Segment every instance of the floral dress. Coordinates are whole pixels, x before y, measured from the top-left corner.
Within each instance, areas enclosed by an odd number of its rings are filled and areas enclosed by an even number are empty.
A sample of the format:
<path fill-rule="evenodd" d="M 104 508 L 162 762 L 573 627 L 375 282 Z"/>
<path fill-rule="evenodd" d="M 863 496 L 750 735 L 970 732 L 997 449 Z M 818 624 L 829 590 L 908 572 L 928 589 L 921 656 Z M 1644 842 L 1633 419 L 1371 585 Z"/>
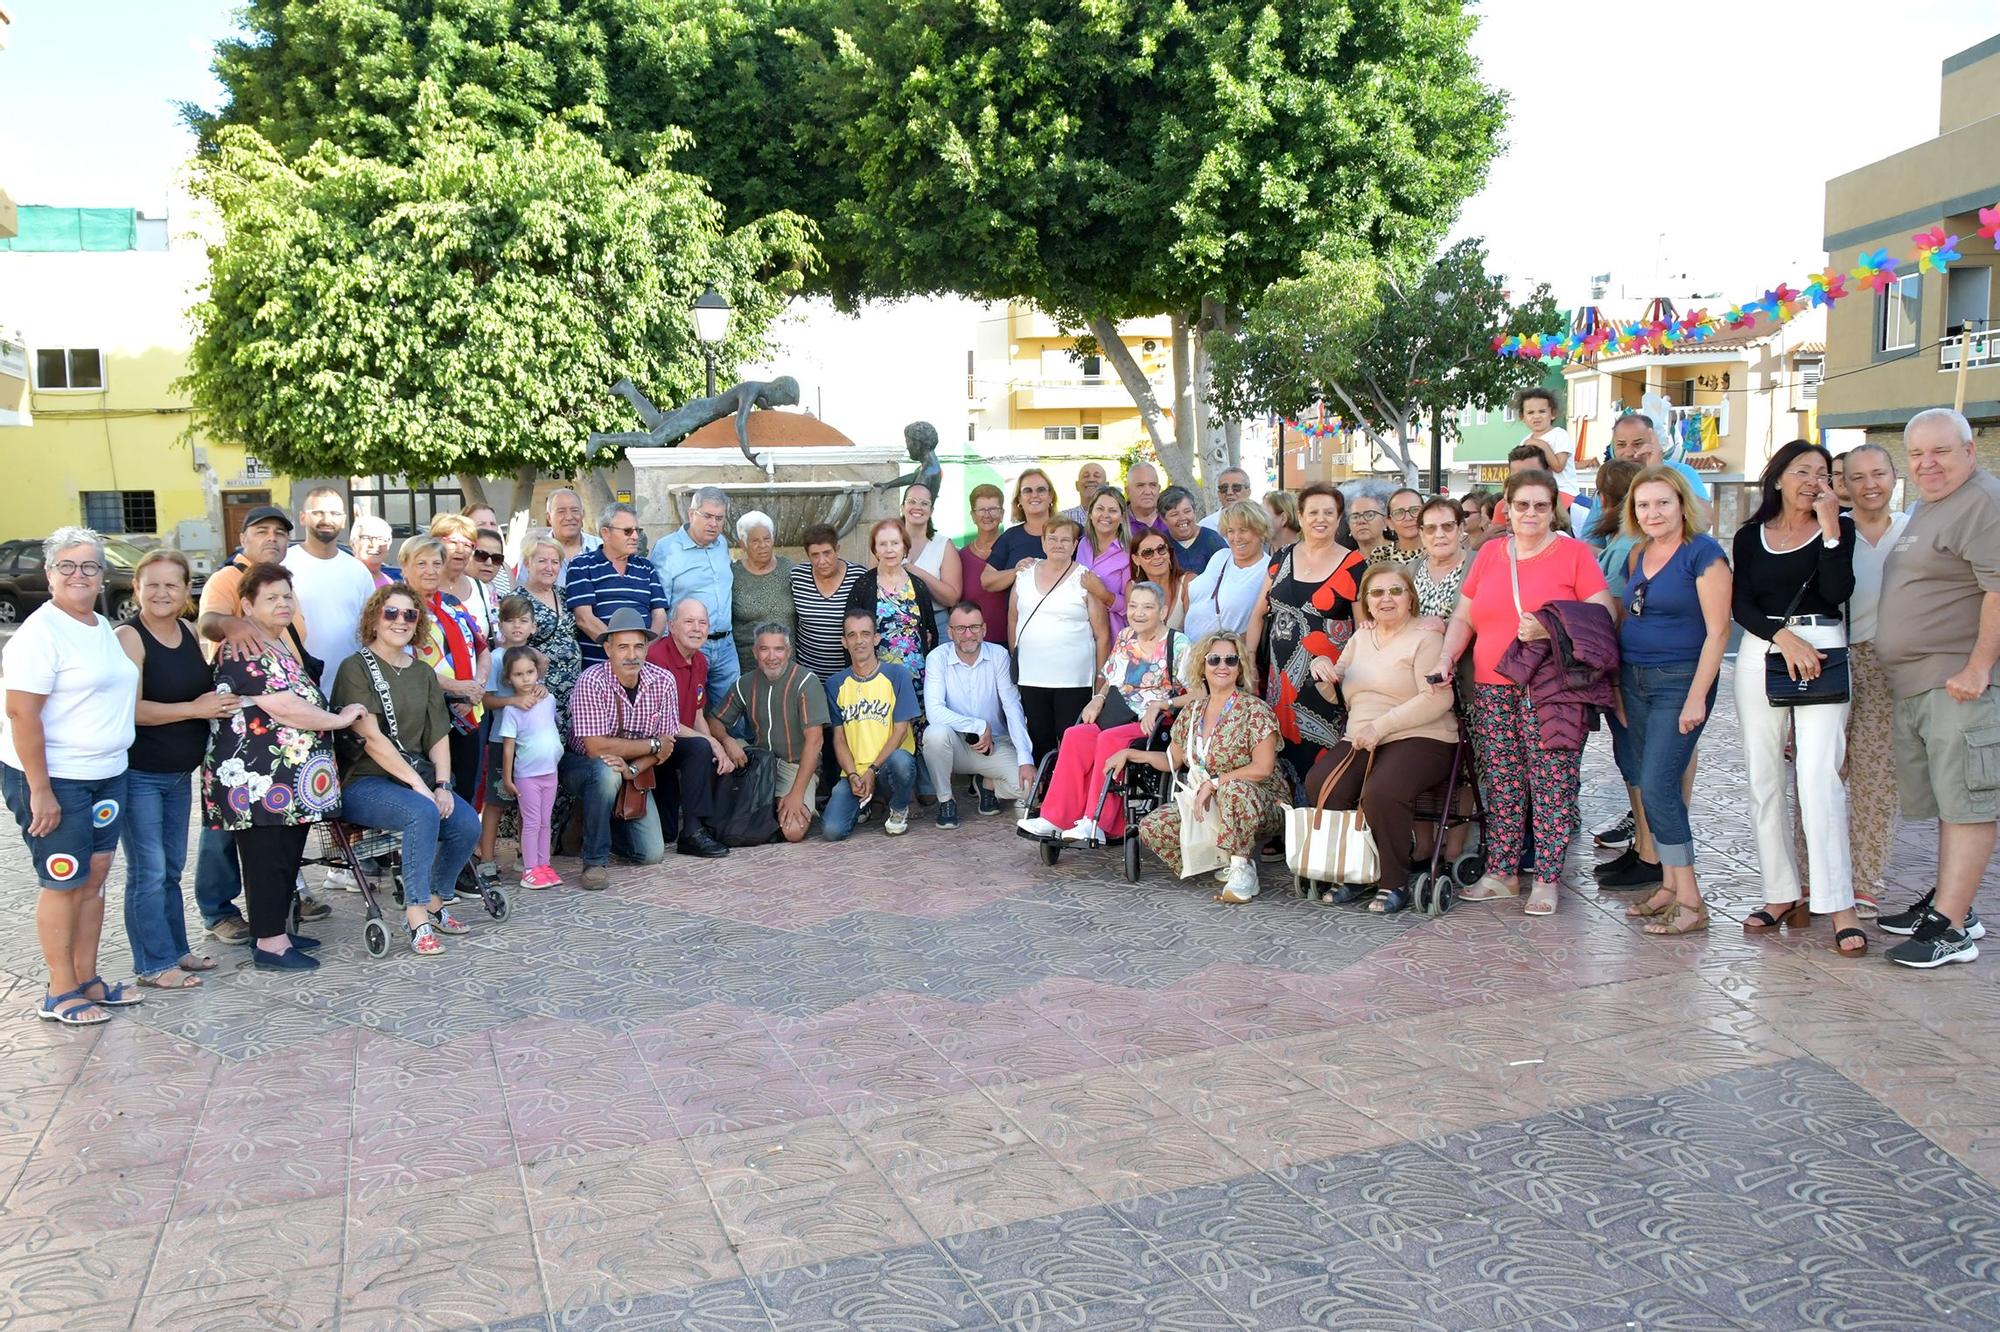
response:
<path fill-rule="evenodd" d="M 1279 733 L 1277 716 L 1265 702 L 1247 693 L 1236 693 L 1211 733 L 1205 729 L 1205 702 L 1191 703 L 1176 720 L 1171 733 L 1175 749 L 1191 766 L 1197 762 L 1208 775 L 1230 772 L 1251 763 L 1257 744 Z M 1218 815 L 1220 848 L 1229 855 L 1251 856 L 1261 843 L 1276 835 L 1282 828 L 1282 810 L 1290 795 L 1285 779 L 1276 772 L 1255 782 L 1236 780 L 1219 782 L 1215 796 Z M 1176 800 L 1169 799 L 1140 823 L 1140 841 L 1178 877 L 1182 869 L 1180 812 Z"/>
<path fill-rule="evenodd" d="M 341 795 L 331 742 L 326 733 L 283 726 L 256 705 L 246 705 L 237 714 L 213 722 L 201 781 L 207 827 L 232 832 L 254 827 L 311 824 L 333 816 L 339 810 Z M 215 667 L 215 691 L 247 696 L 288 692 L 323 710 L 327 705 L 312 675 L 289 653 L 269 645 L 254 661 L 217 660 Z"/>
<path fill-rule="evenodd" d="M 1265 692 L 1294 765 L 1302 775 L 1319 750 L 1333 746 L 1343 737 L 1344 719 L 1340 709 L 1322 696 L 1311 676 L 1311 663 L 1315 657 L 1335 662 L 1354 631 L 1354 604 L 1365 562 L 1359 552 L 1347 551 L 1330 575 L 1316 583 L 1297 577 L 1293 562 L 1299 547 L 1293 546 L 1280 553 L 1273 570 L 1265 632 L 1270 661 Z"/>
<path fill-rule="evenodd" d="M 1460 589 L 1471 563 L 1471 555 L 1463 555 L 1455 571 L 1440 579 L 1431 574 L 1428 558 L 1415 562 L 1411 570 L 1417 593 L 1417 615 L 1448 620 L 1457 608 Z"/>
<path fill-rule="evenodd" d="M 530 594 L 535 627 L 527 643 L 543 654 L 548 663 L 544 684 L 555 701 L 560 732 L 566 738 L 570 732 L 569 699 L 577 678 L 583 667 L 573 619 L 566 608 L 551 608 Z"/>
<path fill-rule="evenodd" d="M 923 646 L 922 620 L 915 594 L 914 575 L 907 575 L 900 593 L 878 587 L 876 618 L 882 636 L 878 655 L 882 661 L 901 665 L 909 672 L 916 695 L 921 699 L 926 661 Z"/>

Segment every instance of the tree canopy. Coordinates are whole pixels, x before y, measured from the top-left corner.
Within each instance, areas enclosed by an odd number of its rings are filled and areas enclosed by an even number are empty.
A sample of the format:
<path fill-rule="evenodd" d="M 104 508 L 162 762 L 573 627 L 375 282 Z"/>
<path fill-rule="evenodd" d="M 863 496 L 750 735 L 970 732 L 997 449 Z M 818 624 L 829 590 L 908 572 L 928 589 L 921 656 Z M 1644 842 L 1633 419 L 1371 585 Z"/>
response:
<path fill-rule="evenodd" d="M 667 398 L 700 392 L 703 361 L 687 312 L 694 295 L 713 282 L 736 308 L 725 360 L 757 354 L 765 330 L 815 258 L 809 223 L 783 213 L 729 231 L 700 181 L 670 168 L 666 143 L 637 174 L 612 164 L 594 140 L 550 122 L 523 136 L 495 133 L 450 115 L 439 89 L 421 90 L 400 162 L 356 155 L 324 143 L 293 160 L 249 128 L 223 127 L 197 170 L 196 191 L 217 206 L 226 234 L 211 248 L 209 287 L 192 313 L 197 330 L 186 381 L 203 429 L 247 442 L 260 456 L 290 471 L 400 472 L 423 478 L 574 469 L 589 431 L 630 424 L 606 386 L 625 375 Z"/>

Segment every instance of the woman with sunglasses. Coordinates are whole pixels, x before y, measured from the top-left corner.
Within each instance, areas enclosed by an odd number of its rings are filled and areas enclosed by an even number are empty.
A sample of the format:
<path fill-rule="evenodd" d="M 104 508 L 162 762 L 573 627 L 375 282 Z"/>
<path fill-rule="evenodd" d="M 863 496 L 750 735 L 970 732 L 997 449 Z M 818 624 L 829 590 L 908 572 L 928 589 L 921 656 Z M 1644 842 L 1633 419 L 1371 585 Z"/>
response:
<path fill-rule="evenodd" d="M 1365 557 L 1336 540 L 1343 506 L 1338 490 L 1321 482 L 1299 492 L 1301 540 L 1280 552 L 1266 574 L 1245 635 L 1253 650 L 1268 637 L 1270 672 L 1265 695 L 1277 717 L 1288 760 L 1296 774 L 1305 772 L 1325 749 L 1340 742 L 1344 718 L 1332 695 L 1313 687 L 1331 680 L 1333 668 L 1354 631 L 1355 597 Z"/>
<path fill-rule="evenodd" d="M 1107 758 L 1105 774 L 1115 776 L 1131 761 L 1165 772 L 1187 770 L 1187 780 L 1194 783 L 1197 809 L 1217 811 L 1217 846 L 1230 859 L 1218 876 L 1223 885 L 1215 900 L 1232 905 L 1252 900 L 1260 890 L 1254 858 L 1256 848 L 1282 830 L 1282 807 L 1291 795 L 1277 767 L 1279 736 L 1277 718 L 1256 693 L 1255 671 L 1245 639 L 1234 631 L 1218 630 L 1203 636 L 1191 653 L 1197 671 L 1186 704 L 1173 726 L 1167 751 L 1125 748 Z M 1140 840 L 1178 877 L 1182 870 L 1180 809 L 1176 801 L 1168 800 L 1140 823 Z"/>
<path fill-rule="evenodd" d="M 1542 468 L 1529 468 L 1510 474 L 1504 492 L 1510 534 L 1487 542 L 1475 557 L 1448 629 L 1439 673 L 1449 678 L 1470 646 L 1474 665 L 1469 725 L 1486 799 L 1487 873 L 1461 895 L 1464 901 L 1486 901 L 1519 896 L 1519 869 L 1527 835 L 1523 815 L 1532 808 L 1535 881 L 1525 907 L 1526 915 L 1550 915 L 1556 910 L 1564 857 L 1579 825 L 1580 749 L 1557 748 L 1543 731 L 1524 688 L 1499 670 L 1510 644 L 1548 637 L 1535 612 L 1556 601 L 1587 601 L 1617 613 L 1593 553 L 1583 542 L 1553 530 L 1559 494 L 1554 476 Z M 1433 688 L 1450 689 L 1449 679 Z"/>
<path fill-rule="evenodd" d="M 1386 563 L 1370 566 L 1362 576 L 1357 601 L 1360 623 L 1328 680 L 1317 682 L 1319 690 L 1330 699 L 1337 684 L 1344 690 L 1348 710 L 1345 736 L 1321 756 L 1305 779 L 1304 798 L 1317 803 L 1323 790 L 1326 809 L 1362 809 L 1379 852 L 1381 872 L 1369 910 L 1384 914 L 1400 912 L 1408 906 L 1416 799 L 1444 783 L 1456 752 L 1458 731 L 1449 693 L 1431 690 L 1426 678 L 1438 672 L 1443 644 L 1442 632 L 1425 624 L 1416 614 L 1417 592 L 1409 564 Z"/>
<path fill-rule="evenodd" d="M 1043 537 L 1054 510 L 1054 485 L 1048 474 L 1037 466 L 1023 471 L 1016 480 L 1012 509 L 1015 525 L 1004 531 L 994 545 L 981 576 L 982 587 L 989 592 L 1003 593 L 1014 586 L 1016 576 L 1029 561 L 1042 559 L 1045 555 Z"/>
<path fill-rule="evenodd" d="M 1695 497 L 1683 476 L 1668 467 L 1651 467 L 1639 472 L 1626 491 L 1622 507 L 1624 528 L 1641 542 L 1626 558 L 1620 620 L 1621 669 L 1618 712 L 1613 721 L 1614 753 L 1630 799 L 1636 833 L 1631 848 L 1595 872 L 1602 889 L 1661 887 L 1626 913 L 1633 919 L 1648 919 L 1647 934 L 1679 935 L 1708 927 L 1708 916 L 1693 869 L 1693 841 L 1684 787 L 1700 736 L 1712 711 L 1721 664 L 1731 632 L 1732 574 L 1722 546 L 1700 531 Z"/>
<path fill-rule="evenodd" d="M 1143 529 L 1133 544 L 1131 565 L 1128 586 L 1150 581 L 1160 587 L 1164 595 L 1164 623 L 1179 629 L 1184 618 L 1187 586 L 1193 577 L 1177 563 L 1168 535 Z"/>

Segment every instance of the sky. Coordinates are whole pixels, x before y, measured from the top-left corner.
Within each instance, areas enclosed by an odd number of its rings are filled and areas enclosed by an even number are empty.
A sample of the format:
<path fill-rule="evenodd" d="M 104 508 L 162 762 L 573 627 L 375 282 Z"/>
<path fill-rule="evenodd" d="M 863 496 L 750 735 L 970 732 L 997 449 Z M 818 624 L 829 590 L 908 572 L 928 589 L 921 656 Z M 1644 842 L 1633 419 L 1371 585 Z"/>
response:
<path fill-rule="evenodd" d="M 1718 293 L 1727 302 L 1819 267 L 1825 180 L 1932 136 L 1936 132 L 1939 66 L 1943 58 L 2000 31 L 2000 5 L 1986 0 L 1868 0 L 1682 0 L 1669 7 L 1619 0 L 1485 0 L 1475 47 L 1486 77 L 1511 98 L 1506 150 L 1463 213 L 1455 234 L 1486 237 L 1494 268 L 1524 283 L 1545 280 L 1572 298 L 1594 273 L 1608 272 L 1632 294 Z M 215 104 L 221 93 L 207 67 L 213 41 L 231 31 L 233 0 L 6 0 L 14 18 L 8 51 L 0 52 L 0 180 L 18 202 L 166 208 L 191 142 L 174 111 L 180 99 Z"/>

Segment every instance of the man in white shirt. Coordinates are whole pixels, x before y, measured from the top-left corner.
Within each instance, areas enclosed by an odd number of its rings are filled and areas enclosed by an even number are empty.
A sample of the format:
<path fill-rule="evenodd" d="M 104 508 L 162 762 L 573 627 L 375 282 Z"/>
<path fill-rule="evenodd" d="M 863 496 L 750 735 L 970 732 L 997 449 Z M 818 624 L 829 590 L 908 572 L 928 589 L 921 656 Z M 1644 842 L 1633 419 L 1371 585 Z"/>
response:
<path fill-rule="evenodd" d="M 1228 505 L 1250 499 L 1251 484 L 1249 474 L 1243 468 L 1231 467 L 1220 473 L 1217 479 L 1218 504 L 1214 510 L 1200 520 L 1200 526 L 1219 533 L 1219 520 L 1222 512 Z"/>
<path fill-rule="evenodd" d="M 586 530 L 584 503 L 576 491 L 562 487 L 549 494 L 546 504 L 546 514 L 550 535 L 562 549 L 563 557 L 557 580 L 559 585 L 564 585 L 572 562 L 582 554 L 600 549 L 602 542 L 598 536 Z M 518 568 L 514 572 L 516 585 L 523 582 Z"/>
<path fill-rule="evenodd" d="M 1629 412 L 1621 416 L 1612 429 L 1612 447 L 1614 456 L 1643 467 L 1664 465 L 1680 473 L 1687 482 L 1697 501 L 1697 522 L 1702 531 L 1709 531 L 1712 525 L 1712 507 L 1709 487 L 1699 473 L 1685 463 L 1666 460 L 1652 419 L 1643 413 Z"/>
<path fill-rule="evenodd" d="M 292 572 L 295 596 L 306 616 L 306 650 L 322 662 L 321 689 L 328 694 L 337 667 L 360 648 L 357 636 L 360 613 L 374 591 L 374 577 L 360 559 L 337 544 L 347 524 L 346 500 L 339 489 L 320 485 L 309 492 L 300 511 L 304 540 L 288 549 L 281 563 Z"/>
<path fill-rule="evenodd" d="M 959 819 L 951 781 L 955 773 L 972 773 L 985 780 L 979 786 L 979 808 L 982 815 L 999 813 L 998 799 L 1024 800 L 1034 780 L 1034 758 L 1018 689 L 1010 676 L 1008 651 L 985 641 L 987 629 L 982 609 L 966 600 L 951 610 L 948 625 L 951 642 L 934 649 L 926 658 L 922 752 L 940 800 L 936 823 L 942 828 L 958 827 Z"/>

